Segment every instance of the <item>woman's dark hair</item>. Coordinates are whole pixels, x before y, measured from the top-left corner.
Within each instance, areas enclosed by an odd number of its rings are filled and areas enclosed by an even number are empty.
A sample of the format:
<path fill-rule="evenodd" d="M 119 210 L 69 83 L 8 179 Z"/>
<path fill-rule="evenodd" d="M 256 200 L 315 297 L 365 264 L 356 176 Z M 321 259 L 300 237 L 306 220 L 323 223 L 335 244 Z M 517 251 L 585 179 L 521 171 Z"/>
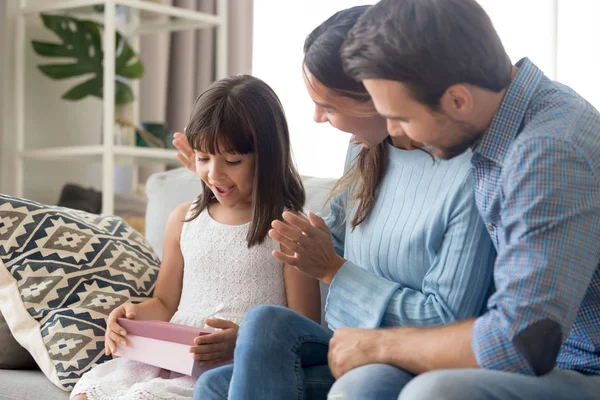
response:
<path fill-rule="evenodd" d="M 196 99 L 189 123 L 186 129 L 186 135 L 192 149 L 210 154 L 216 154 L 220 151 L 238 154 L 255 153 L 255 168 L 252 201 L 252 220 L 247 238 L 248 247 L 261 243 L 265 240 L 273 220 L 280 219 L 282 214 L 286 210 L 301 212 L 305 201 L 305 191 L 300 177 L 294 166 L 291 153 L 288 127 L 282 106 L 275 92 L 263 81 L 249 75 L 238 75 L 222 79 L 214 83 Z M 194 205 L 190 221 L 194 219 L 213 202 L 217 201 L 210 188 L 203 183 L 203 191 Z"/>
<path fill-rule="evenodd" d="M 357 6 L 337 12 L 311 32 L 305 41 L 304 48 L 304 66 L 319 82 L 339 95 L 351 98 L 360 102 L 370 102 L 371 98 L 362 83 L 347 76 L 344 71 L 340 55 L 341 48 L 350 30 L 369 6 Z M 329 198 L 350 190 L 355 184 L 350 204 L 347 208 L 348 212 L 354 212 L 351 223 L 353 229 L 365 220 L 369 215 L 375 203 L 376 190 L 384 174 L 387 164 L 388 152 L 385 141 L 372 148 L 362 148 L 358 155 L 355 163 L 334 186 Z"/>
<path fill-rule="evenodd" d="M 413 98 L 435 110 L 439 107 L 441 97 L 449 87 L 455 84 L 470 84 L 492 91 L 499 92 L 510 84 L 512 64 L 488 15 L 475 0 L 382 0 L 365 12 L 350 32 L 342 48 L 341 55 L 346 73 L 356 80 L 375 79 L 395 80 L 404 84 L 410 89 Z"/>

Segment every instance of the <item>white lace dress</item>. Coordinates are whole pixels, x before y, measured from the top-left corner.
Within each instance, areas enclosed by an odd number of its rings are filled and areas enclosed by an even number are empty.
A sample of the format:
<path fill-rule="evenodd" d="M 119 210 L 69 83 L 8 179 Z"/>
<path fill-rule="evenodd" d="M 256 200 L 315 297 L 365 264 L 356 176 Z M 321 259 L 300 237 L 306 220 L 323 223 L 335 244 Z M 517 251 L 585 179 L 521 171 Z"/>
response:
<path fill-rule="evenodd" d="M 279 247 L 268 236 L 263 244 L 248 249 L 246 238 L 249 224 L 234 226 L 221 224 L 212 219 L 205 210 L 195 220 L 184 224 L 181 236 L 181 248 L 185 263 L 182 293 L 178 309 L 171 322 L 204 328 L 204 319 L 210 316 L 230 320 L 240 325 L 244 314 L 252 307 L 262 304 L 286 305 L 286 300 L 282 264 L 271 256 L 271 252 Z M 73 390 L 71 396 L 85 393 L 89 399 L 134 400 L 191 399 L 196 379 L 137 362 L 116 358 L 92 369 L 83 376 Z"/>

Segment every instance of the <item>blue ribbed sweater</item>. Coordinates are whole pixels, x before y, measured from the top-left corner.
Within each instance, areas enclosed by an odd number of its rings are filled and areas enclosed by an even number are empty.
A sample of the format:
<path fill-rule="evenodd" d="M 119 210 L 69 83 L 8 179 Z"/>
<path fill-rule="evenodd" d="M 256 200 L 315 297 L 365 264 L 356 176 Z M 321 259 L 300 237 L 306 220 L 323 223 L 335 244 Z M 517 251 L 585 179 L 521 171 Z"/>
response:
<path fill-rule="evenodd" d="M 331 203 L 326 223 L 331 229 L 336 251 L 347 260 L 332 281 L 326 305 L 326 319 L 331 329 L 346 327 L 374 328 L 382 326 L 415 325 L 437 325 L 480 315 L 485 308 L 487 298 L 490 292 L 495 251 L 475 204 L 469 152 L 449 161 L 435 160 L 428 154 L 419 150 L 400 150 L 389 144 L 389 165 L 377 192 L 375 205 L 369 217 L 353 231 L 350 224 L 351 217 L 345 222 L 347 193 L 336 197 Z M 347 168 L 359 151 L 358 146 L 351 146 L 348 153 Z"/>

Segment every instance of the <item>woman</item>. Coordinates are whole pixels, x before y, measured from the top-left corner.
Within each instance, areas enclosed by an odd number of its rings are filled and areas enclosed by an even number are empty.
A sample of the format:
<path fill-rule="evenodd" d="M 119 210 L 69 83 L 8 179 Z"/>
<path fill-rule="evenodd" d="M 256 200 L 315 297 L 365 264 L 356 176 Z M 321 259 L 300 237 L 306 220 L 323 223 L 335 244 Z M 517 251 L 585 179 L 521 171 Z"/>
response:
<path fill-rule="evenodd" d="M 296 257 L 274 252 L 276 257 L 290 262 L 305 273 L 331 285 L 326 308 L 326 319 L 331 329 L 346 327 L 372 328 L 403 325 L 436 325 L 476 316 L 482 312 L 489 292 L 495 252 L 474 204 L 470 160 L 470 154 L 447 161 L 437 160 L 418 144 L 401 135 L 387 136 L 385 119 L 378 115 L 364 87 L 344 75 L 339 50 L 348 32 L 367 7 L 360 6 L 338 12 L 313 31 L 305 42 L 304 78 L 308 92 L 315 103 L 315 122 L 330 124 L 343 131 L 352 133 L 357 144 L 351 147 L 348 155 L 345 175 L 334 189 L 336 194 L 331 202 L 331 215 L 324 221 L 309 212 L 309 219 L 289 213 L 283 214 L 286 222 L 274 221 L 270 236 L 295 253 Z M 249 311 L 240 329 L 233 365 L 219 368 L 204 374 L 196 384 L 195 399 L 231 398 L 236 399 L 261 399 L 324 398 L 334 381 L 327 365 L 327 353 L 331 332 L 313 321 L 280 307 L 261 306 Z M 409 374 L 384 364 L 360 370 L 358 376 L 350 372 L 338 381 L 330 394 L 334 398 L 378 398 L 397 397 L 398 390 L 413 377 Z M 179 135 L 175 143 L 186 155 L 189 151 Z"/>

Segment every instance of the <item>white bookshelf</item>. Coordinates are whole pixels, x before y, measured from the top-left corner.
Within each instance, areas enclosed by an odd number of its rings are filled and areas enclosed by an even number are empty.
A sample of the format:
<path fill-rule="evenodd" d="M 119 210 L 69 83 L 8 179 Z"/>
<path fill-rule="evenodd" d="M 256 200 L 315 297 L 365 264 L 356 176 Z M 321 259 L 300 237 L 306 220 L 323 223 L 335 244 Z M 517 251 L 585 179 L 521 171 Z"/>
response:
<path fill-rule="evenodd" d="M 90 161 L 101 162 L 104 150 L 104 146 L 100 145 L 94 145 L 90 146 L 82 146 L 60 147 L 41 149 L 27 149 L 22 152 L 23 159 L 56 160 L 63 160 L 66 158 L 73 161 L 89 162 Z M 176 161 L 177 150 L 115 145 L 113 149 L 116 164 L 133 165 L 145 163 L 168 162 Z"/>
<path fill-rule="evenodd" d="M 35 2 L 24 0 L 19 0 L 20 11 L 17 16 L 15 37 L 16 53 L 14 62 L 16 71 L 15 110 L 17 153 L 15 159 L 16 189 L 17 196 L 24 197 L 24 163 L 30 159 L 53 161 L 61 160 L 89 162 L 91 160 L 102 164 L 102 185 L 103 202 L 102 213 L 107 214 L 114 214 L 114 166 L 119 164 L 132 165 L 133 182 L 137 181 L 137 164 L 176 162 L 177 150 L 116 145 L 114 124 L 115 108 L 114 102 L 115 80 L 115 34 L 116 30 L 128 38 L 133 48 L 139 52 L 139 36 L 152 33 L 208 28 L 216 28 L 216 79 L 227 76 L 227 0 L 217 0 L 217 14 L 209 14 L 142 0 L 48 0 Z M 28 44 L 25 33 L 28 18 L 41 13 L 57 13 L 92 19 L 104 25 L 103 38 L 104 57 L 103 136 L 103 144 L 99 145 L 46 148 L 24 148 L 26 131 L 24 127 L 25 113 L 24 99 L 25 85 L 25 54 Z M 117 26 L 116 13 L 116 6 L 127 6 L 131 11 L 131 22 L 124 26 Z M 139 82 L 135 80 L 131 83 L 136 99 L 133 108 L 133 123 L 137 125 L 139 121 L 139 106 L 137 102 L 139 91 Z M 90 14 L 90 6 L 104 5 L 104 15 Z M 156 16 L 165 16 L 169 18 L 156 19 Z"/>

